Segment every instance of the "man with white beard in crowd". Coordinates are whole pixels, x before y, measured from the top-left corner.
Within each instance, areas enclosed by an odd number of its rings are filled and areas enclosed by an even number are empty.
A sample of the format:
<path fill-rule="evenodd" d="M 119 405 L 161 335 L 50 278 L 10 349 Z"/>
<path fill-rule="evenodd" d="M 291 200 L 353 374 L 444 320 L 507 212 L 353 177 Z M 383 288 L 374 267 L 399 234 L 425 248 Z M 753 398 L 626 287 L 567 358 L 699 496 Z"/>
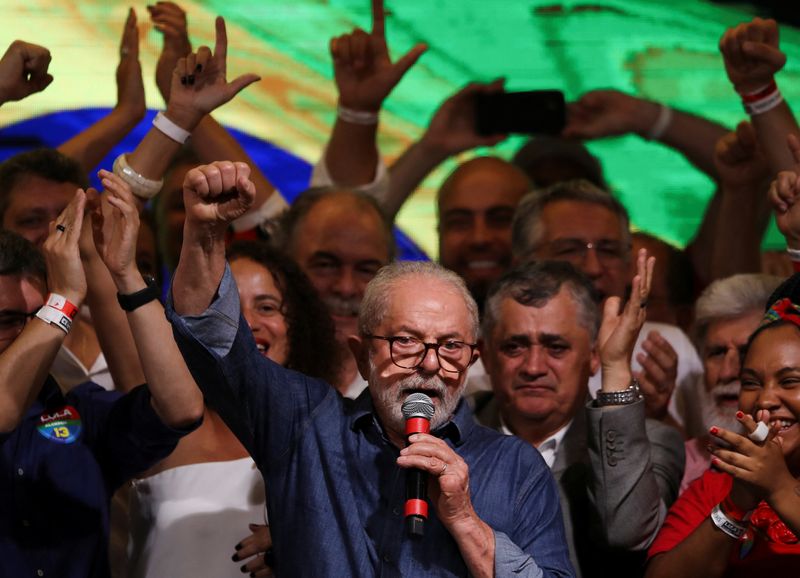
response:
<path fill-rule="evenodd" d="M 740 354 L 752 332 L 758 327 L 771 294 L 783 280 L 778 277 L 758 274 L 740 274 L 716 281 L 707 287 L 697 300 L 694 330 L 695 342 L 704 366 L 703 383 L 698 382 L 696 387 L 687 389 L 695 397 L 686 405 L 693 410 L 687 415 L 686 430 L 688 435 L 694 436 L 686 442 L 686 467 L 680 490 L 682 492 L 709 467 L 711 456 L 706 449 L 711 442 L 708 431 L 712 425 L 734 431 L 739 431 L 739 423 L 735 416 L 738 410 Z"/>

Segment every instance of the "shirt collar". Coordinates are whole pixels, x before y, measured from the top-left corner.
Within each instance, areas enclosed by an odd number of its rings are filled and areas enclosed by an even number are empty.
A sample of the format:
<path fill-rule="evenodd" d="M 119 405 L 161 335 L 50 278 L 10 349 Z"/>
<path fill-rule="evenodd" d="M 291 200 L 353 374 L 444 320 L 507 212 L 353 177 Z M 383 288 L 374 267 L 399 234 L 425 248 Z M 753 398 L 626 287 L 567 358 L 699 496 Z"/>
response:
<path fill-rule="evenodd" d="M 474 428 L 475 424 L 472 414 L 463 398 L 459 402 L 452 418 L 446 423 L 432 432 L 435 436 L 452 442 L 454 446 L 459 446 L 464 443 Z M 351 414 L 351 430 L 360 431 L 372 425 L 383 433 L 383 429 L 374 410 L 372 399 L 367 389 L 363 394 L 353 401 L 345 404 Z"/>

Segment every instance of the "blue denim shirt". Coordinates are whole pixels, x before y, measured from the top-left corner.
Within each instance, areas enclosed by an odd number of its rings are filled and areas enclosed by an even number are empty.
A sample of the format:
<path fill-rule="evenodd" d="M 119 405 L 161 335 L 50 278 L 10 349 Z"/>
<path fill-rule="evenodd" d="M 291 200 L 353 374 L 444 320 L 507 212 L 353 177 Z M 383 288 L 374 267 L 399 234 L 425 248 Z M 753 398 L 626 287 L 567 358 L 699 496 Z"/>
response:
<path fill-rule="evenodd" d="M 52 378 L 48 378 L 40 394 L 19 425 L 11 432 L 0 434 L 0 578 L 42 577 L 75 578 L 106 578 L 110 576 L 108 556 L 109 503 L 112 493 L 125 481 L 150 467 L 170 453 L 181 437 L 196 426 L 180 431 L 172 429 L 162 423 L 152 407 L 148 390 L 143 385 L 126 395 L 106 391 L 94 383 L 79 385 L 64 396 Z"/>
<path fill-rule="evenodd" d="M 240 318 L 238 292 L 227 268 L 213 305 L 199 317 L 179 317 L 169 302 L 167 310 L 179 346 L 208 403 L 216 409 L 253 456 L 266 481 L 276 574 L 280 576 L 346 576 L 350 577 L 441 576 L 469 576 L 455 541 L 432 510 L 421 541 L 406 537 L 403 515 L 405 474 L 396 464 L 398 449 L 390 443 L 374 413 L 368 392 L 352 403 L 344 400 L 326 383 L 283 368 L 259 354 L 246 323 Z M 502 435 L 476 424 L 468 407 L 462 401 L 451 421 L 434 433 L 447 441 L 469 466 L 471 498 L 476 513 L 495 531 L 495 576 L 572 576 L 555 482 L 539 453 L 516 437 Z"/>

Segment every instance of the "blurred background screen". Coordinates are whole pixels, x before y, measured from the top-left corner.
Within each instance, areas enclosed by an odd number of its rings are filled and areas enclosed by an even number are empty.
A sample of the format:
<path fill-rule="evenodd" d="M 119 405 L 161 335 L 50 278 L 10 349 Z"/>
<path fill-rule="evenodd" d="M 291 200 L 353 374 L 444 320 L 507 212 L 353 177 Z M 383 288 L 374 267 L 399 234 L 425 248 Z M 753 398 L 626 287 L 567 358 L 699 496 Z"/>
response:
<path fill-rule="evenodd" d="M 723 4 L 697 0 L 596 0 L 584 2 L 548 0 L 386 0 L 388 41 L 393 54 L 401 54 L 420 41 L 430 48 L 390 97 L 381 116 L 380 147 L 388 164 L 420 135 L 439 103 L 469 81 L 506 77 L 507 90 L 561 89 L 570 100 L 596 88 L 614 88 L 705 116 L 733 128 L 746 115 L 726 78 L 717 44 L 725 28 L 769 11 L 771 6 L 743 3 Z M 357 26 L 370 29 L 370 0 L 207 0 L 180 2 L 188 14 L 192 45 L 213 44 L 213 18 L 221 13 L 228 22 L 230 77 L 252 71 L 263 78 L 214 115 L 231 130 L 289 200 L 306 186 L 312 164 L 319 158 L 334 119 L 336 97 L 328 48 L 329 39 Z M 3 48 L 16 38 L 38 43 L 51 49 L 54 83 L 42 94 L 0 107 L 0 159 L 33 146 L 56 146 L 107 112 L 116 102 L 115 74 L 120 36 L 130 3 L 116 0 L 61 2 L 53 0 L 1 0 L 5 25 L 0 33 Z M 634 226 L 682 246 L 692 239 L 713 190 L 713 183 L 673 151 L 631 135 L 589 143 L 589 149 L 602 160 L 609 184 L 630 211 Z M 411 256 L 420 250 L 436 258 L 434 195 L 439 183 L 462 157 L 440 167 L 402 209 L 397 223 L 406 236 L 403 253 Z M 149 112 L 146 120 L 103 163 L 109 168 L 115 154 L 132 149 L 144 133 L 153 114 L 163 106 L 153 78 L 162 38 L 149 22 L 146 5 L 133 5 L 139 17 L 141 56 Z M 800 33 L 783 22 L 780 43 L 790 60 L 778 80 L 788 102 L 800 102 Z M 471 153 L 510 156 L 522 142 L 514 137 L 492 151 L 480 150 Z M 784 246 L 773 225 L 765 238 L 765 247 Z"/>

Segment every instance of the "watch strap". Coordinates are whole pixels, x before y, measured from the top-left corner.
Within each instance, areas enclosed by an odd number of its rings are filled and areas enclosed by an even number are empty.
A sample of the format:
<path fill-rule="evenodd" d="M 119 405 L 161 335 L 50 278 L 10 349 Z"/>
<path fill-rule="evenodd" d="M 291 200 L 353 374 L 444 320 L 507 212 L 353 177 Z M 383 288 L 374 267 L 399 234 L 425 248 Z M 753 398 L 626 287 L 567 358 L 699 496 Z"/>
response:
<path fill-rule="evenodd" d="M 157 285 L 152 280 L 148 280 L 148 285 L 144 288 L 131 294 L 124 295 L 117 292 L 117 299 L 121 308 L 127 312 L 131 312 L 144 305 L 150 302 L 158 299 L 160 293 Z"/>
<path fill-rule="evenodd" d="M 638 381 L 634 378 L 629 387 L 624 390 L 610 392 L 598 391 L 596 399 L 598 405 L 602 407 L 606 406 L 623 405 L 628 405 L 634 403 L 642 398 Z"/>

